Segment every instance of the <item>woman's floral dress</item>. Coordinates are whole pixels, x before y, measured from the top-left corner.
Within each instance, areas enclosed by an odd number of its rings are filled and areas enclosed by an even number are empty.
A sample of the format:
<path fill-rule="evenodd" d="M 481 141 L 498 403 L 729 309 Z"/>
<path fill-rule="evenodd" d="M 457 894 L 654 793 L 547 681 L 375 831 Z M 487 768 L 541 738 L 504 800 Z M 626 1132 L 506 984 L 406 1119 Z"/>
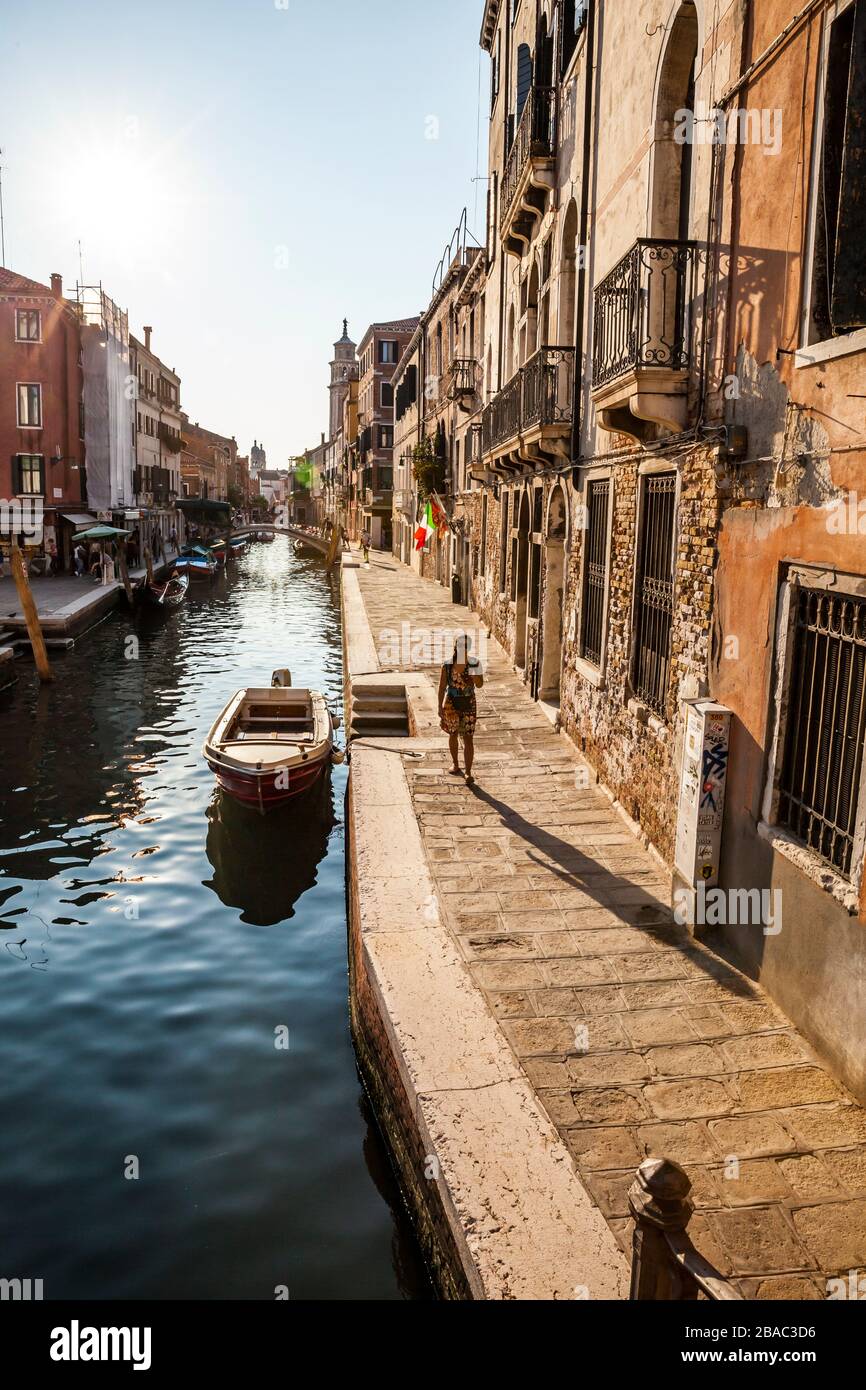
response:
<path fill-rule="evenodd" d="M 475 688 L 473 676 L 469 668 L 453 668 L 449 662 L 445 667 L 447 686 L 464 691 L 471 696 L 471 702 L 468 709 L 458 711 L 454 709 L 447 691 L 443 703 L 443 720 L 447 734 L 474 735 L 477 718 Z"/>

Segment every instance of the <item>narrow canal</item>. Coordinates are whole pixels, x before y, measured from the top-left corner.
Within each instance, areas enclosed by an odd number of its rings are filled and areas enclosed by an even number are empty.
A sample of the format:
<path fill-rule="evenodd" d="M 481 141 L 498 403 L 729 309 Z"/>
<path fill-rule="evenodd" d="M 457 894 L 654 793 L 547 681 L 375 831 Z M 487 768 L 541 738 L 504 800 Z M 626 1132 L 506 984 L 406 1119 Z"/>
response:
<path fill-rule="evenodd" d="M 323 796 L 263 820 L 224 801 L 199 753 L 204 735 L 231 693 L 243 684 L 269 683 L 272 668 L 289 666 L 295 684 L 317 686 L 337 708 L 342 700 L 339 585 L 319 561 L 300 561 L 280 537 L 272 545 L 254 545 L 231 574 L 166 618 L 116 614 L 55 662 L 56 684 L 39 690 L 29 662 L 20 662 L 18 686 L 0 696 L 0 991 L 3 1055 L 0 1071 L 0 1277 L 43 1278 L 45 1298 L 273 1299 L 279 1285 L 294 1299 L 411 1299 L 428 1297 L 425 1275 L 358 1079 L 348 1028 L 342 807 L 347 770 L 336 766 Z"/>

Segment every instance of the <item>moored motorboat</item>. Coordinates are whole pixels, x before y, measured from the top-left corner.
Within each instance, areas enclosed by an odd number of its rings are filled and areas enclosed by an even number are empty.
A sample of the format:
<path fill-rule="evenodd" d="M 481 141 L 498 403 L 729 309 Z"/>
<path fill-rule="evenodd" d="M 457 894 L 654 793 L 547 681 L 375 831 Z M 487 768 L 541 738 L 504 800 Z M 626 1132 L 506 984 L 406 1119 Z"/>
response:
<path fill-rule="evenodd" d="M 217 718 L 203 745 L 203 754 L 223 791 L 238 801 L 264 814 L 314 787 L 332 760 L 334 730 L 339 724 L 330 711 L 323 695 L 317 691 L 290 687 L 288 673 L 275 673 L 274 684 L 267 688 L 245 688 L 236 692 Z"/>
<path fill-rule="evenodd" d="M 184 547 L 175 564 L 175 569 L 179 573 L 187 574 L 191 580 L 212 580 L 217 570 L 217 565 L 212 553 L 201 546 Z"/>

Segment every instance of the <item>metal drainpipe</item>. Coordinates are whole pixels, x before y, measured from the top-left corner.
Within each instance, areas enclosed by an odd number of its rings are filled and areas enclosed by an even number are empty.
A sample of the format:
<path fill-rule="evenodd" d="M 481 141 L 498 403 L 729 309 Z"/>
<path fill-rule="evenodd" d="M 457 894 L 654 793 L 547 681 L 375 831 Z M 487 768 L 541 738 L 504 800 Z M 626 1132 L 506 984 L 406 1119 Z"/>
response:
<path fill-rule="evenodd" d="M 580 249 L 587 246 L 589 206 L 589 173 L 592 148 L 592 132 L 595 24 L 596 4 L 591 0 L 588 12 L 585 52 L 585 85 L 582 180 L 579 237 L 578 285 L 575 318 L 575 373 L 572 438 L 571 442 L 572 470 L 572 483 L 576 487 L 581 445 L 582 413 L 582 354 L 587 276 L 586 255 L 580 255 Z"/>

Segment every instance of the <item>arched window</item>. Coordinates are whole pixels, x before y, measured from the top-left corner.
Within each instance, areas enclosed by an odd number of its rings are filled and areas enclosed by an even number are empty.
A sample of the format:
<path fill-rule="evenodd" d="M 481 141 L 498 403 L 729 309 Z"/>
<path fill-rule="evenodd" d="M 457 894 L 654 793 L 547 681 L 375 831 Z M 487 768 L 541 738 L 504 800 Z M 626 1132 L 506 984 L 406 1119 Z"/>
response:
<path fill-rule="evenodd" d="M 516 75 L 517 82 L 516 93 L 516 122 L 519 122 L 532 86 L 533 76 L 533 63 L 531 49 L 527 44 L 521 44 L 518 49 Z"/>
<path fill-rule="evenodd" d="M 565 0 L 562 9 L 562 29 L 560 49 L 560 62 L 561 74 L 565 73 L 572 59 L 576 46 L 578 37 L 586 23 L 588 15 L 588 0 Z"/>
<path fill-rule="evenodd" d="M 578 214 L 576 203 L 572 199 L 566 214 L 561 251 L 558 325 L 557 342 L 564 346 L 570 346 L 576 343 L 576 289 Z"/>
<path fill-rule="evenodd" d="M 667 240 L 687 240 L 689 235 L 692 181 L 692 143 L 679 144 L 676 139 L 677 113 L 685 110 L 694 112 L 696 67 L 698 47 L 698 17 L 693 0 L 684 0 L 673 23 L 662 63 L 656 99 L 652 202 L 650 235 Z"/>

